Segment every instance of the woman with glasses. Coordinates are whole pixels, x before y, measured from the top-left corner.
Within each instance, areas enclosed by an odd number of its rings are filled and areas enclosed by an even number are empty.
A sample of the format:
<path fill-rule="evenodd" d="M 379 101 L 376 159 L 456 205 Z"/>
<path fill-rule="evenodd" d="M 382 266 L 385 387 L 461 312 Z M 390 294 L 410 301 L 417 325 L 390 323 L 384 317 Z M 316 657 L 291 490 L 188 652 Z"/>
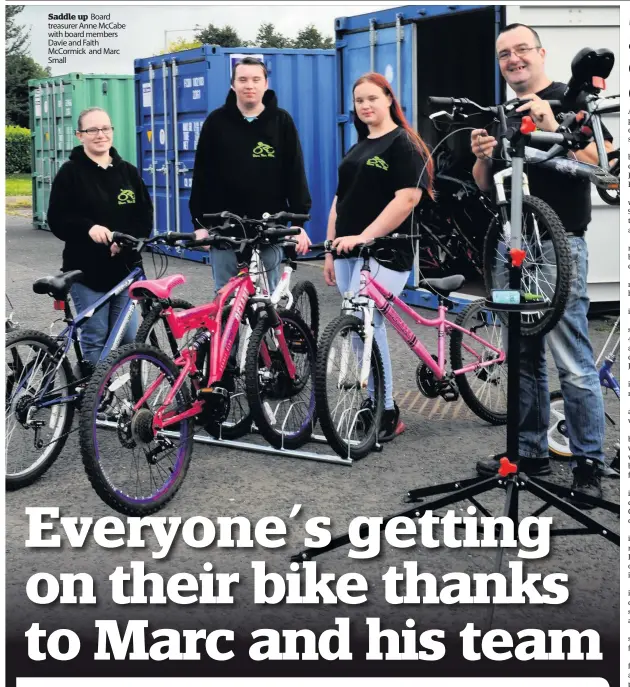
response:
<path fill-rule="evenodd" d="M 106 111 L 96 106 L 83 111 L 79 116 L 76 135 L 81 144 L 73 149 L 68 160 L 62 166 L 53 181 L 47 218 L 51 231 L 64 242 L 62 271 L 79 270 L 84 272 L 82 283 L 75 283 L 71 288 L 71 296 L 77 312 L 85 310 L 126 277 L 133 268 L 141 263 L 141 256 L 135 251 L 121 248 L 112 241 L 112 232 L 117 231 L 139 237 L 149 237 L 152 228 L 153 214 L 152 201 L 136 167 L 122 159 L 113 146 L 114 128 Z M 89 375 L 98 361 L 104 345 L 120 313 L 127 303 L 129 298 L 125 289 L 91 317 L 82 328 L 80 335 L 83 355 L 87 365 L 81 375 Z M 139 323 L 137 309 L 125 331 L 122 343 L 133 342 Z"/>

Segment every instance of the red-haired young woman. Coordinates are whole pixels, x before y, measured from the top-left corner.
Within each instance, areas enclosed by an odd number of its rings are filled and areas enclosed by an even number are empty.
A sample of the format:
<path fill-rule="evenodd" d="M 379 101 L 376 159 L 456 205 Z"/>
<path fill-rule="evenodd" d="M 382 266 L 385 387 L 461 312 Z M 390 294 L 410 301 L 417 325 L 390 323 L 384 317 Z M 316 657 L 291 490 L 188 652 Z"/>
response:
<path fill-rule="evenodd" d="M 353 85 L 354 121 L 359 141 L 351 147 L 339 166 L 337 191 L 329 214 L 327 238 L 333 239 L 334 254 L 326 256 L 324 275 L 327 285 L 337 285 L 340 292 L 358 291 L 361 263 L 356 246 L 371 238 L 381 237 L 394 233 L 412 234 L 411 217 L 414 207 L 419 203 L 424 192 L 432 196 L 433 166 L 428 148 L 407 121 L 388 81 L 381 74 L 369 73 L 359 78 Z M 397 295 L 403 290 L 412 267 L 413 249 L 411 240 L 400 239 L 387 242 L 370 261 L 371 272 L 381 284 Z M 393 438 L 405 429 L 399 418 L 399 410 L 393 400 L 392 371 L 384 319 L 376 312 L 374 335 L 383 359 L 385 388 L 385 406 L 380 435 L 381 440 Z"/>

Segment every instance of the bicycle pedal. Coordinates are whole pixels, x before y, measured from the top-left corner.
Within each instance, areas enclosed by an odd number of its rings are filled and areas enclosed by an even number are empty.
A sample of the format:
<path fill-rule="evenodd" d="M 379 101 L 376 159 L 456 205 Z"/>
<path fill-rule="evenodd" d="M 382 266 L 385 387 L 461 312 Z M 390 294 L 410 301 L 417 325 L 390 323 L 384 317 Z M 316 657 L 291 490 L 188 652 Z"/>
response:
<path fill-rule="evenodd" d="M 604 171 L 597 171 L 591 173 L 591 179 L 595 186 L 599 188 L 606 189 L 619 189 L 619 178 L 612 175 Z"/>
<path fill-rule="evenodd" d="M 449 385 L 448 387 L 442 388 L 439 391 L 440 396 L 447 402 L 454 402 L 459 400 L 460 395 L 458 390 Z"/>

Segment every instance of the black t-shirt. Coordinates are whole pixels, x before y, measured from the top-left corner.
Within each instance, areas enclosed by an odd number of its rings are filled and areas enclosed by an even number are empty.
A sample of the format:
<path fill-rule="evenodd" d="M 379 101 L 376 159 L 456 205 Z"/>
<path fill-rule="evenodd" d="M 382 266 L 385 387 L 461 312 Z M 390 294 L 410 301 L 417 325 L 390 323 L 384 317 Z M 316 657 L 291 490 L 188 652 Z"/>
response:
<path fill-rule="evenodd" d="M 358 235 L 365 230 L 394 198 L 397 191 L 406 188 L 428 188 L 428 176 L 425 168 L 425 160 L 405 130 L 399 127 L 381 137 L 364 139 L 352 146 L 340 164 L 338 171 L 336 237 Z M 386 267 L 398 271 L 409 271 L 413 264 L 413 251 L 411 239 L 387 242 L 387 246 L 378 249 L 375 259 Z M 391 232 L 411 234 L 411 213 L 403 223 Z M 359 251 L 355 250 L 349 254 L 339 255 L 333 253 L 334 257 L 356 257 Z"/>
<path fill-rule="evenodd" d="M 531 195 L 540 198 L 551 206 L 558 215 L 564 226 L 566 231 L 579 233 L 585 231 L 591 220 L 591 185 L 588 180 L 576 178 L 566 174 L 561 174 L 554 170 L 546 169 L 535 163 L 525 164 L 525 172 L 528 177 Z M 536 94 L 543 100 L 561 100 L 567 85 L 560 82 L 553 82 Z M 511 113 L 507 120 L 507 126 L 518 124 L 525 113 Z M 504 164 L 496 159 L 493 163 L 493 172 L 503 168 Z M 604 126 L 604 136 L 606 140 L 612 141 L 612 137 Z M 552 108 L 555 115 L 559 114 L 564 108 Z M 546 150 L 549 146 L 538 146 L 532 143 L 527 143 L 532 147 L 538 147 Z M 499 150 L 501 146 L 500 143 L 495 149 L 495 158 L 500 154 Z M 497 123 L 492 134 L 497 137 L 499 127 Z"/>

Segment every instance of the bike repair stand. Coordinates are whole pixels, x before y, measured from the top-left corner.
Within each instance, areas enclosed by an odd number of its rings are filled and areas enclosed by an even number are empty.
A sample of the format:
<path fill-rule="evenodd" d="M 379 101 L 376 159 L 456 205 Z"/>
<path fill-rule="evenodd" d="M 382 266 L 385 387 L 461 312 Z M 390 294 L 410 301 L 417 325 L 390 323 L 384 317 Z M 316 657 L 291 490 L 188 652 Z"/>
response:
<path fill-rule="evenodd" d="M 476 500 L 477 495 L 503 488 L 506 492 L 503 516 L 510 518 L 516 532 L 519 524 L 519 491 L 526 490 L 544 502 L 530 517 L 537 517 L 553 506 L 583 526 L 578 528 L 551 528 L 551 536 L 598 534 L 619 547 L 621 537 L 563 499 L 569 497 L 576 501 L 620 515 L 619 504 L 585 495 L 568 488 L 531 477 L 518 469 L 519 441 L 519 415 L 521 312 L 540 312 L 543 308 L 540 303 L 499 304 L 486 299 L 486 307 L 491 311 L 508 312 L 508 393 L 507 416 L 507 456 L 501 459 L 496 476 L 469 478 L 408 491 L 407 501 L 416 503 L 428 497 L 444 495 L 414 508 L 386 517 L 380 527 L 381 532 L 390 520 L 400 517 L 419 518 L 427 511 L 432 511 L 467 500 L 484 516 L 492 517 L 491 513 Z M 511 211 L 511 241 L 509 279 L 510 289 L 520 294 L 522 264 L 526 253 L 521 249 L 522 183 L 524 144 L 523 138 L 521 145 L 517 143 L 512 160 L 513 165 Z M 290 558 L 295 562 L 305 561 L 348 544 L 351 540 L 347 534 L 332 539 L 329 544 L 321 548 L 304 550 Z M 500 572 L 503 559 L 503 547 L 498 548 L 495 572 Z M 359 536 L 368 534 L 368 525 L 359 528 Z M 491 615 L 495 610 L 491 605 Z M 489 622 L 491 628 L 493 615 Z"/>

